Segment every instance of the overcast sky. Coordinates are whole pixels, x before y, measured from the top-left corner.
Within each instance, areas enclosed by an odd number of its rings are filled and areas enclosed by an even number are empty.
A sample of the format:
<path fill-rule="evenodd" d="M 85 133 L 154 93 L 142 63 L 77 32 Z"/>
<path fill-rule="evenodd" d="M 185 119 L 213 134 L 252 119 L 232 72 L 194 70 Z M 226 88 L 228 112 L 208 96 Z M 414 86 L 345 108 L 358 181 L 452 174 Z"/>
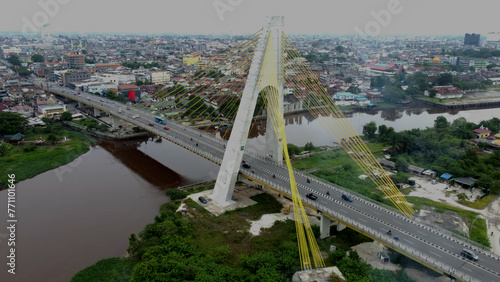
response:
<path fill-rule="evenodd" d="M 500 31 L 499 0 L 312 0 L 130 0 L 2 0 L 0 11 L 0 31 L 29 31 L 40 26 L 48 19 L 52 32 L 103 32 L 190 33 L 204 34 L 211 33 L 227 33 L 238 34 L 253 33 L 261 27 L 266 15 L 285 15 L 285 32 L 292 34 L 302 33 L 313 34 L 354 34 L 357 30 L 373 34 L 445 34 L 484 33 L 494 31 Z M 49 8 L 41 7 L 46 3 Z M 377 14 L 381 15 L 377 21 Z M 394 7 L 388 8 L 391 3 Z"/>

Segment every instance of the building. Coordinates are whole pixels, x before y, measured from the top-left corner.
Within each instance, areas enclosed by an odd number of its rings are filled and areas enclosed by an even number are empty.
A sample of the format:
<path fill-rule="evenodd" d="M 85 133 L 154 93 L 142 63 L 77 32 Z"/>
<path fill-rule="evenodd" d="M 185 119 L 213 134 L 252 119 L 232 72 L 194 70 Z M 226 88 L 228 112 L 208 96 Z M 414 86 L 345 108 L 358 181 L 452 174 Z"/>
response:
<path fill-rule="evenodd" d="M 188 57 L 184 57 L 183 60 L 183 64 L 187 66 L 192 65 L 194 65 L 201 59 L 200 56 L 190 56 Z"/>
<path fill-rule="evenodd" d="M 83 68 L 85 65 L 85 58 L 84 54 L 72 54 L 66 53 L 64 56 L 64 60 L 67 62 L 69 62 L 71 68 Z"/>
<path fill-rule="evenodd" d="M 116 84 L 117 85 L 122 84 L 126 84 L 135 83 L 136 79 L 135 75 L 133 74 L 121 74 L 107 73 L 97 74 L 97 78 L 99 81 L 106 82 L 111 82 Z"/>
<path fill-rule="evenodd" d="M 75 86 L 79 89 L 86 92 L 94 93 L 98 93 L 101 95 L 107 91 L 109 89 L 116 89 L 117 85 L 115 83 L 107 82 L 106 83 L 100 82 L 89 82 L 85 83 L 81 83 Z"/>
<path fill-rule="evenodd" d="M 480 42 L 480 34 L 471 33 L 473 34 L 466 33 L 464 39 L 464 45 L 475 46 L 479 46 Z"/>
<path fill-rule="evenodd" d="M 437 90 L 437 91 L 435 98 L 441 99 L 445 99 L 462 98 L 465 93 L 460 89 L 456 87 L 449 85 L 445 86 L 435 86 L 432 88 Z M 425 91 L 424 95 L 429 97 L 429 91 Z"/>
<path fill-rule="evenodd" d="M 52 105 L 42 105 L 38 107 L 39 111 L 41 111 L 43 117 L 51 117 L 57 114 L 61 114 L 66 111 L 67 111 L 66 106 L 67 105 L 61 104 L 56 104 Z"/>
<path fill-rule="evenodd" d="M 140 88 L 136 85 L 132 84 L 126 84 L 124 85 L 118 85 L 118 94 L 124 97 L 129 99 L 129 101 L 138 102 L 142 99 L 141 98 L 140 94 L 141 92 Z"/>
<path fill-rule="evenodd" d="M 4 57 L 5 58 L 7 58 L 11 56 L 12 55 L 17 55 L 23 50 L 19 47 L 15 46 L 11 47 L 7 46 L 2 46 L 1 50 Z"/>
<path fill-rule="evenodd" d="M 170 72 L 166 71 L 155 71 L 150 73 L 150 81 L 155 84 L 163 84 L 170 81 L 171 77 L 171 76 Z"/>
<path fill-rule="evenodd" d="M 62 83 L 64 86 L 74 88 L 77 83 L 77 82 L 81 82 L 90 79 L 91 75 L 89 72 L 85 71 L 79 71 L 77 72 L 65 72 L 62 77 Z"/>
<path fill-rule="evenodd" d="M 488 137 L 491 133 L 491 131 L 486 129 L 478 128 L 480 129 L 477 129 L 473 130 L 473 134 L 477 137 L 475 138 L 484 138 Z"/>

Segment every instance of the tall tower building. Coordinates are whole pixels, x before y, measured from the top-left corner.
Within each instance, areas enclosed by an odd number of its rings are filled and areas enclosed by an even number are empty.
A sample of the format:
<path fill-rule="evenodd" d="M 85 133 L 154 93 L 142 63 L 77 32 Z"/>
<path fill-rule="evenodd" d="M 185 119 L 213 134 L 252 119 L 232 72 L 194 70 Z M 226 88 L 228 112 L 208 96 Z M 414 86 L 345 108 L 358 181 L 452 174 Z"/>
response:
<path fill-rule="evenodd" d="M 464 45 L 477 46 L 479 46 L 480 42 L 480 34 L 471 33 L 473 34 L 466 33 L 465 36 L 464 41 Z"/>

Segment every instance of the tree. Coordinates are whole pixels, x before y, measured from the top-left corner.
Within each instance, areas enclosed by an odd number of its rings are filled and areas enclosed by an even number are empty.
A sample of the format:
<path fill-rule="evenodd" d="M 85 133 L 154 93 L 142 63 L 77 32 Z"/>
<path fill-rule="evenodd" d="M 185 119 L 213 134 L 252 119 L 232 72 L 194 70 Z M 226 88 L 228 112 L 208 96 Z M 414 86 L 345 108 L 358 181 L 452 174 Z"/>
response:
<path fill-rule="evenodd" d="M 367 137 L 369 139 L 373 139 L 376 135 L 377 128 L 376 123 L 372 121 L 372 122 L 367 123 L 363 128 L 363 135 Z"/>
<path fill-rule="evenodd" d="M 439 116 L 435 119 L 434 124 L 434 128 L 435 128 L 439 130 L 441 129 L 445 129 L 449 127 L 449 123 L 445 117 L 443 116 Z"/>
<path fill-rule="evenodd" d="M 353 78 L 349 76 L 350 77 L 347 77 L 345 82 L 348 83 L 352 83 L 353 79 Z"/>
<path fill-rule="evenodd" d="M 343 45 L 339 45 L 335 47 L 335 50 L 339 53 L 344 53 L 345 51 L 345 47 L 341 46 Z"/>
<path fill-rule="evenodd" d="M 314 146 L 312 142 L 307 142 L 304 147 L 305 150 L 311 152 L 313 149 L 314 151 Z"/>
<path fill-rule="evenodd" d="M 354 93 L 352 94 L 357 94 L 361 93 L 361 91 L 358 87 L 354 86 L 350 86 L 346 91 L 347 92 Z"/>
<path fill-rule="evenodd" d="M 31 61 L 34 62 L 45 62 L 45 61 L 44 57 L 40 54 L 33 54 L 31 57 Z"/>
<path fill-rule="evenodd" d="M 21 66 L 21 61 L 20 61 L 18 56 L 13 55 L 11 56 L 6 60 L 9 62 L 9 63 L 15 66 Z"/>
<path fill-rule="evenodd" d="M 19 114 L 15 114 L 10 112 L 0 112 L 0 135 L 9 134 L 23 133 L 25 131 L 24 126 L 27 120 L 28 119 L 23 117 Z"/>
<path fill-rule="evenodd" d="M 288 153 L 290 156 L 297 155 L 301 152 L 301 149 L 297 146 L 293 144 L 289 143 L 287 144 L 288 152 Z"/>
<path fill-rule="evenodd" d="M 407 97 L 406 93 L 400 88 L 395 86 L 389 86 L 383 90 L 382 93 L 384 97 L 384 101 L 385 100 L 388 102 L 394 102 L 392 103 L 398 102 L 402 100 L 405 100 Z"/>
<path fill-rule="evenodd" d="M 441 73 L 436 77 L 435 84 L 438 85 L 448 85 L 452 84 L 453 80 L 453 77 L 451 73 Z"/>
<path fill-rule="evenodd" d="M 372 87 L 376 87 L 381 88 L 390 84 L 391 82 L 390 78 L 386 76 L 376 76 L 378 77 L 371 78 L 371 85 Z"/>
<path fill-rule="evenodd" d="M 429 90 L 429 97 L 434 98 L 436 95 L 438 91 L 436 90 L 438 89 L 433 88 Z"/>
<path fill-rule="evenodd" d="M 66 111 L 67 112 L 63 112 L 61 115 L 61 116 L 60 120 L 65 121 L 71 121 L 72 119 L 72 115 L 71 113 Z"/>
<path fill-rule="evenodd" d="M 51 143 L 52 144 L 53 144 L 58 141 L 58 139 L 54 134 L 53 136 L 52 134 L 48 136 L 47 141 Z"/>
<path fill-rule="evenodd" d="M 24 77 L 28 76 L 32 74 L 32 72 L 26 68 L 22 67 L 21 66 L 18 70 L 18 74 L 21 76 L 25 76 Z"/>
<path fill-rule="evenodd" d="M 15 147 L 11 144 L 7 143 L 3 142 L 5 143 L 0 144 L 0 153 L 1 157 L 3 157 L 7 155 L 8 155 L 8 153 Z"/>

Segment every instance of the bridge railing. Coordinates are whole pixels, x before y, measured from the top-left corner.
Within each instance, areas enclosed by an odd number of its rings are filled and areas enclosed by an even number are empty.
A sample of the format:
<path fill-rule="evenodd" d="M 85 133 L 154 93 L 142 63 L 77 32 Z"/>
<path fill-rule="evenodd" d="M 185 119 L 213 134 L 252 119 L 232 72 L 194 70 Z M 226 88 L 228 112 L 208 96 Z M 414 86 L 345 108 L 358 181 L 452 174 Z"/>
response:
<path fill-rule="evenodd" d="M 446 273 L 458 278 L 463 281 L 476 281 L 475 278 L 467 274 L 457 270 L 453 267 L 433 258 L 414 248 L 408 246 L 399 241 L 392 238 L 388 239 L 385 233 L 380 232 L 363 224 L 351 219 L 346 216 L 328 208 L 320 207 L 318 203 L 314 201 L 310 201 L 306 199 L 303 199 L 304 202 L 324 213 L 328 214 L 342 222 L 357 229 L 362 232 L 370 235 L 375 238 L 379 238 L 383 240 L 404 252 L 420 260 L 432 265 Z M 273 183 L 266 178 L 256 175 L 252 175 L 252 177 L 262 183 L 270 186 L 284 193 L 290 193 L 290 189 Z"/>
<path fill-rule="evenodd" d="M 500 257 L 497 256 L 491 253 L 491 248 L 483 245 L 470 239 L 445 229 L 415 216 L 415 214 L 410 220 L 397 209 L 374 200 L 365 196 L 332 183 L 330 183 L 318 177 L 311 174 L 307 174 L 297 169 L 293 168 L 294 174 L 309 178 L 313 181 L 327 188 L 333 189 L 338 192 L 352 195 L 360 201 L 370 205 L 375 208 L 379 209 L 405 220 L 409 221 L 426 229 L 434 232 L 442 236 L 447 237 L 462 245 L 467 246 L 476 251 L 495 258 L 500 261 Z M 283 165 L 279 165 L 265 157 L 264 155 L 249 151 L 249 154 L 267 162 L 268 163 L 287 171 L 287 167 Z M 488 251 L 488 253 L 482 252 L 484 250 Z"/>

